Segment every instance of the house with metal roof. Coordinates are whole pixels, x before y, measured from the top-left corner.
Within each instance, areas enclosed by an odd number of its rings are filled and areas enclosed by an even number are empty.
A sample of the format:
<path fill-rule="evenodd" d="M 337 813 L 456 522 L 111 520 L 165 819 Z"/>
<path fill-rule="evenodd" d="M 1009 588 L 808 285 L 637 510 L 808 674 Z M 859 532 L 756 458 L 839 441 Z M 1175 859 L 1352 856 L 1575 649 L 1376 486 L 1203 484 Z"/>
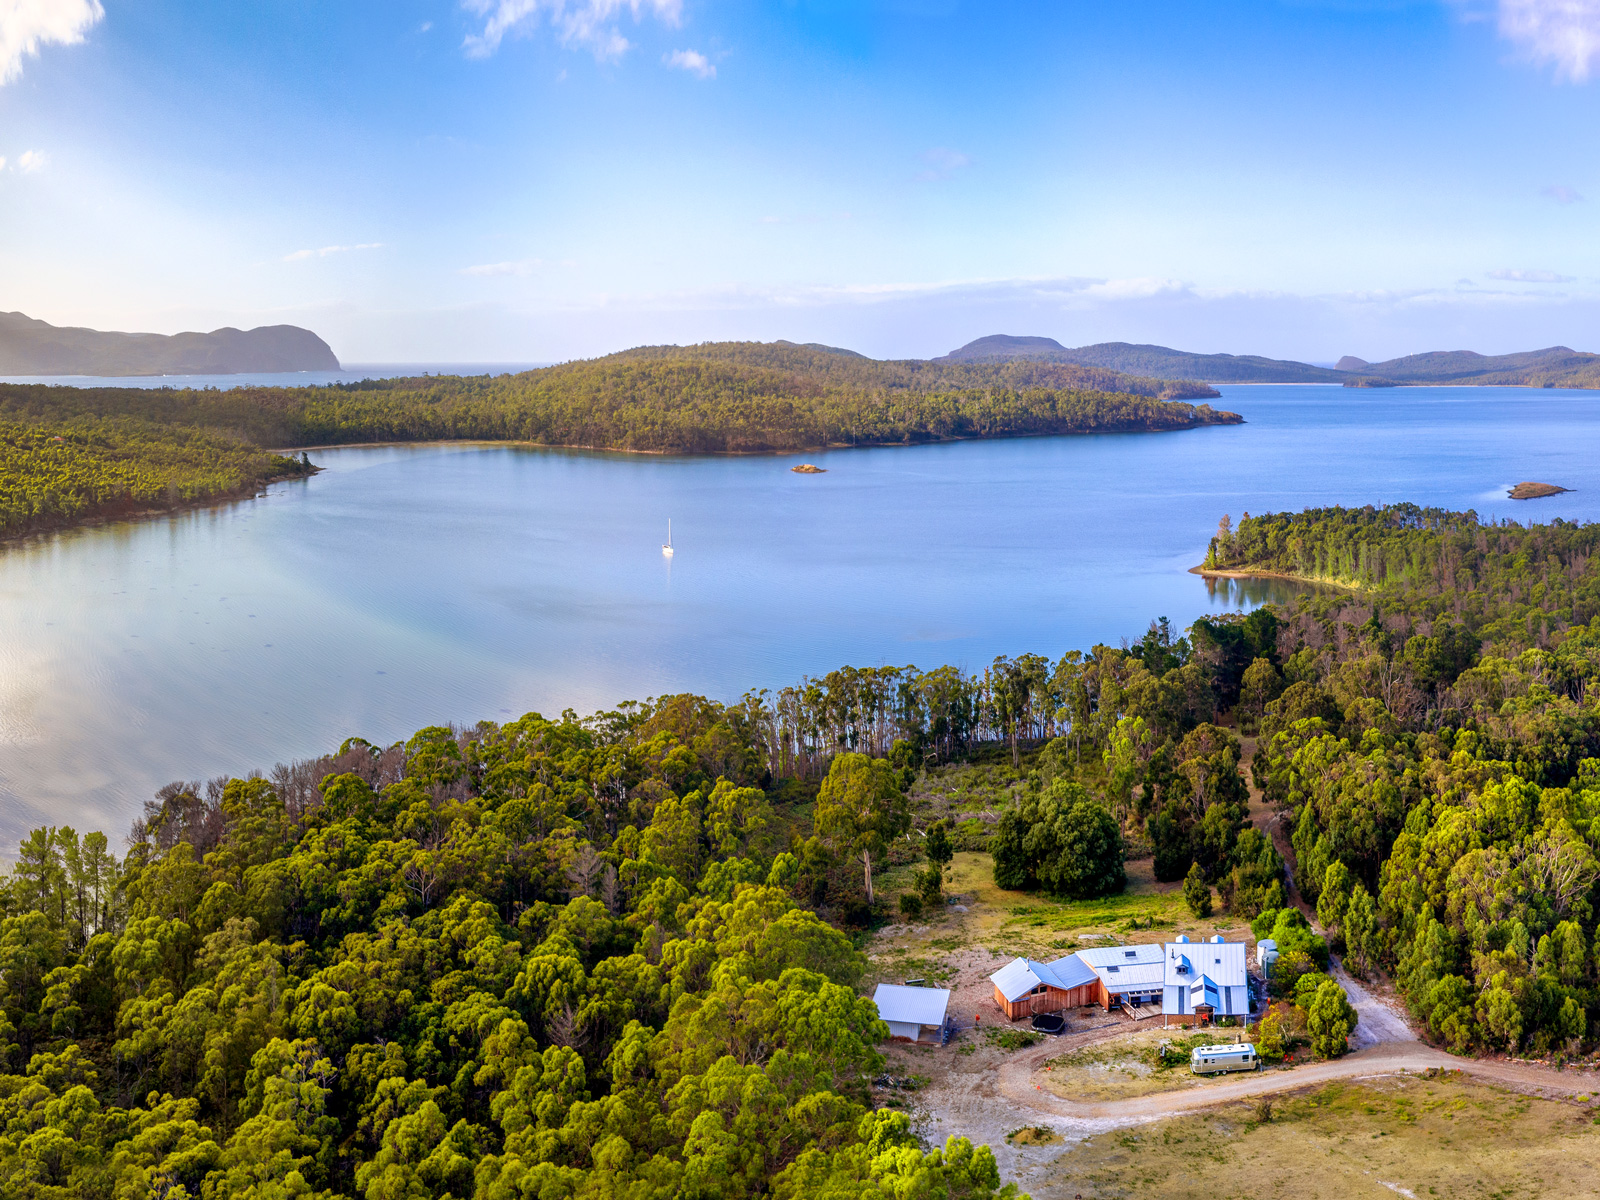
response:
<path fill-rule="evenodd" d="M 1101 984 L 1101 992 L 1095 999 L 1106 1009 L 1119 1006 L 1134 1009 L 1159 1006 L 1162 1002 L 1164 947 L 1158 943 L 1128 946 L 1105 946 L 1080 949 L 1076 956 L 1094 971 Z"/>
<path fill-rule="evenodd" d="M 887 984 L 879 984 L 873 998 L 880 1017 L 888 1026 L 892 1037 L 918 1041 L 924 1030 L 929 1027 L 938 1030 L 943 1026 L 951 992 L 945 989 Z"/>
<path fill-rule="evenodd" d="M 1094 1002 L 1099 979 L 1094 972 L 1075 955 L 1069 955 L 1048 963 L 1025 958 L 1017 958 L 991 976 L 997 1006 L 1011 1021 L 1039 1013 L 1054 1012 Z"/>
<path fill-rule="evenodd" d="M 1164 1024 L 1188 1026 L 1207 1023 L 1225 1017 L 1239 1018 L 1248 1023 L 1250 1007 L 1246 946 L 1243 942 L 1227 942 L 1219 935 L 1205 942 L 1193 943 L 1183 936 L 1164 946 L 1162 1006 Z"/>

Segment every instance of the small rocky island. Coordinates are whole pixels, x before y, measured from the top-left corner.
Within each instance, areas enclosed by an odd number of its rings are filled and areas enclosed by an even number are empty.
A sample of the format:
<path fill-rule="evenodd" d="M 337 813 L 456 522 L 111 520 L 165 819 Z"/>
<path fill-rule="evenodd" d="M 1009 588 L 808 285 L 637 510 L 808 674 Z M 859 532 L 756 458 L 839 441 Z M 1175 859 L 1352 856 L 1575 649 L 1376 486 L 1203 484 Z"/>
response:
<path fill-rule="evenodd" d="M 1560 486 L 1539 482 L 1525 481 L 1517 484 L 1508 491 L 1509 498 L 1521 500 L 1545 497 L 1567 492 L 1571 490 Z"/>
<path fill-rule="evenodd" d="M 803 463 L 790 468 L 794 473 L 813 474 L 826 473 L 826 469 L 822 468 L 810 463 Z"/>

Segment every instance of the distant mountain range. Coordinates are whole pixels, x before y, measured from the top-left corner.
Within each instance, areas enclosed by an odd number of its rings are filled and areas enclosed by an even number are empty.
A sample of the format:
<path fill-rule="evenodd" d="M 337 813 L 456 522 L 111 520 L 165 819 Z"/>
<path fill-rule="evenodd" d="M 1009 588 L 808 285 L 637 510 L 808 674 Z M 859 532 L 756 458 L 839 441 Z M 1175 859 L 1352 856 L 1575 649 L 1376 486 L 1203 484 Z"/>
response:
<path fill-rule="evenodd" d="M 1019 360 L 1075 364 L 1151 378 L 1220 383 L 1339 383 L 1358 386 L 1421 384 L 1510 385 L 1548 387 L 1600 387 L 1600 355 L 1574 351 L 1564 347 L 1490 357 L 1469 351 L 1431 352 L 1373 363 L 1348 355 L 1332 369 L 1294 361 L 1251 356 L 1191 353 L 1160 346 L 1109 342 L 1069 349 L 1051 338 L 993 335 L 976 340 L 932 362 L 993 363 Z"/>
<path fill-rule="evenodd" d="M 327 343 L 311 331 L 288 325 L 261 327 L 246 331 L 228 327 L 206 333 L 188 332 L 172 335 L 112 332 L 54 326 L 15 312 L 0 314 L 0 374 L 109 376 L 223 374 L 339 369 L 340 363 Z"/>

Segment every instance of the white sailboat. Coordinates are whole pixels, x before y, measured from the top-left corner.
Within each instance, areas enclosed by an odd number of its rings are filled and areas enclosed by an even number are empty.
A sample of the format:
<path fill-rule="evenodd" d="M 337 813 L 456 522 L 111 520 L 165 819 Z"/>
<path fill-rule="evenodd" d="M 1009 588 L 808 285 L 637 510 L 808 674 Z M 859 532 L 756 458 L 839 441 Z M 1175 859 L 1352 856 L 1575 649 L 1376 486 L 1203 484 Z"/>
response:
<path fill-rule="evenodd" d="M 668 535 L 667 540 L 662 547 L 662 552 L 664 556 L 669 557 L 673 556 L 674 552 L 671 534 L 671 523 L 669 517 L 668 526 Z"/>

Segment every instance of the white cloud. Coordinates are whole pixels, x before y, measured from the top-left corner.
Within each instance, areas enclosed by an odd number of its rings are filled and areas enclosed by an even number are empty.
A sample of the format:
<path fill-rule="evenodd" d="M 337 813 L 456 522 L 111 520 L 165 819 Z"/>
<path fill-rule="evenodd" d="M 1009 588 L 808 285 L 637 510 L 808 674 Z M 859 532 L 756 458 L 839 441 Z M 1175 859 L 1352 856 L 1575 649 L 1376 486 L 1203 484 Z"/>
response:
<path fill-rule="evenodd" d="M 651 14 L 674 28 L 680 21 L 682 0 L 460 0 L 464 9 L 486 19 L 482 32 L 466 36 L 463 46 L 470 57 L 486 57 L 493 54 L 507 34 L 530 29 L 544 15 L 562 45 L 587 47 L 600 61 L 617 59 L 631 47 L 613 23 L 626 10 L 636 22 Z"/>
<path fill-rule="evenodd" d="M 1501 35 L 1519 46 L 1535 62 L 1553 64 L 1558 76 L 1578 82 L 1588 79 L 1595 60 L 1600 57 L 1600 0 L 1498 0 L 1499 28 Z"/>
<path fill-rule="evenodd" d="M 104 16 L 100 0 L 0 0 L 0 85 L 20 75 L 24 57 L 39 54 L 41 46 L 53 43 L 66 45 L 81 42 L 86 31 Z"/>
<path fill-rule="evenodd" d="M 1487 272 L 1488 278 L 1500 281 L 1530 283 L 1564 283 L 1573 282 L 1575 277 L 1563 275 L 1548 270 L 1526 269 L 1498 269 Z"/>
<path fill-rule="evenodd" d="M 460 274 L 475 277 L 524 276 L 531 274 L 542 265 L 542 260 L 535 258 L 525 260 L 509 261 L 469 266 L 461 269 Z"/>
<path fill-rule="evenodd" d="M 43 152 L 29 149 L 18 156 L 15 169 L 23 173 L 33 173 L 43 169 L 47 162 L 47 156 Z"/>
<path fill-rule="evenodd" d="M 1558 203 L 1565 205 L 1583 201 L 1584 197 L 1574 188 L 1566 185 L 1551 185 L 1542 189 L 1542 194 Z"/>
<path fill-rule="evenodd" d="M 928 169 L 918 173 L 916 177 L 919 181 L 933 181 L 949 178 L 954 172 L 971 164 L 972 160 L 968 155 L 945 147 L 936 147 L 923 153 L 922 159 L 930 165 Z"/>
<path fill-rule="evenodd" d="M 287 262 L 300 261 L 313 258 L 320 258 L 348 252 L 382 248 L 385 243 L 365 243 L 348 245 L 334 245 L 313 249 L 304 249 L 296 251 L 283 257 L 282 261 Z"/>
<path fill-rule="evenodd" d="M 673 51 L 663 56 L 663 61 L 666 65 L 692 73 L 701 79 L 715 78 L 716 68 L 705 55 L 697 51 L 690 49 Z"/>

